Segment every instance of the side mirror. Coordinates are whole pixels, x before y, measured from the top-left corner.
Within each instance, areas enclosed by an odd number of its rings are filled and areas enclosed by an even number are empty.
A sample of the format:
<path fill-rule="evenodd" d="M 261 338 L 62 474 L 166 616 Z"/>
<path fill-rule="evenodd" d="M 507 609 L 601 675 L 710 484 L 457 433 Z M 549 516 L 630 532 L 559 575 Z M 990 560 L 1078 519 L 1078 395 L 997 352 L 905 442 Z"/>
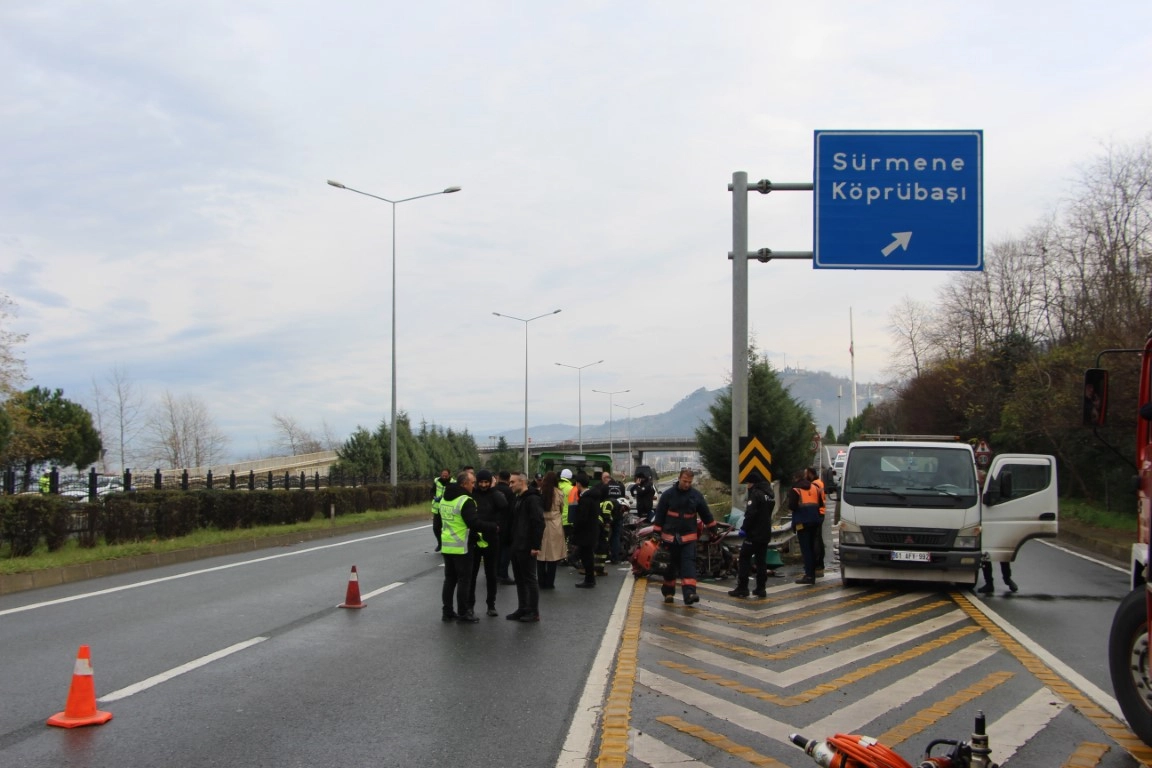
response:
<path fill-rule="evenodd" d="M 1086 370 L 1084 377 L 1084 389 L 1082 425 L 1089 427 L 1099 427 L 1105 425 L 1108 399 L 1108 373 L 1106 369 L 1095 368 Z"/>

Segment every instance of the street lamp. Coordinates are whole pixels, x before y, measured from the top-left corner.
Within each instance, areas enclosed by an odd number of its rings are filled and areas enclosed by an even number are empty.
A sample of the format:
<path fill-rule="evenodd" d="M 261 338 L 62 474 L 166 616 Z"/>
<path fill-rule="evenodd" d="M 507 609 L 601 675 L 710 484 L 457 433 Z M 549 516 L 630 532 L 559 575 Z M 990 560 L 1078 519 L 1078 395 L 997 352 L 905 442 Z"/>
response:
<path fill-rule="evenodd" d="M 528 418 L 528 324 L 535 320 L 561 312 L 561 308 L 526 319 L 495 312 L 491 313 L 496 316 L 519 321 L 524 323 L 525 335 L 525 364 L 524 387 L 524 438 L 523 442 L 524 458 L 524 473 L 527 481 L 529 470 Z"/>
<path fill-rule="evenodd" d="M 583 453 L 582 426 L 582 386 L 581 382 L 582 372 L 584 368 L 590 367 L 604 362 L 604 360 L 598 360 L 598 361 L 580 366 L 575 366 L 557 362 L 554 365 L 574 369 L 578 371 L 578 412 L 579 450 Z"/>
<path fill-rule="evenodd" d="M 609 439 L 609 451 L 610 461 L 614 452 L 613 433 L 613 395 L 630 392 L 630 389 L 614 391 L 604 391 L 593 389 L 592 392 L 609 395 L 610 400 L 609 421 L 610 432 Z"/>
<path fill-rule="evenodd" d="M 644 402 L 629 406 L 618 405 L 615 407 L 620 407 L 628 411 L 627 431 L 628 451 L 628 476 L 632 478 L 633 466 L 632 462 L 633 458 L 631 437 L 630 432 L 631 410 L 634 408 L 644 405 Z"/>
<path fill-rule="evenodd" d="M 391 290 L 392 294 L 391 351 L 391 406 L 390 429 L 390 475 L 393 488 L 398 484 L 397 410 L 396 293 L 396 208 L 398 204 L 422 198 L 443 194 L 449 194 L 461 191 L 461 186 L 452 186 L 437 192 L 429 193 L 396 200 L 386 198 L 346 186 L 338 181 L 328 180 L 328 185 L 344 190 L 350 191 L 388 203 L 392 206 L 392 281 Z"/>

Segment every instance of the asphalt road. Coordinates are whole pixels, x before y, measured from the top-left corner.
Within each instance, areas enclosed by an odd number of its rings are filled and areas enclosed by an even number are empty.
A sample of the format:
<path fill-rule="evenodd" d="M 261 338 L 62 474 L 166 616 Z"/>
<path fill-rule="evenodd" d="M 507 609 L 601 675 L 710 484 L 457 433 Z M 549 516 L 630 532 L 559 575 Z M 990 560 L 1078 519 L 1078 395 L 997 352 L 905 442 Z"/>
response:
<path fill-rule="evenodd" d="M 528 625 L 485 616 L 477 626 L 440 622 L 441 563 L 427 525 L 392 529 L 0 597 L 0 766 L 274 766 L 583 765 L 619 743 L 600 739 L 602 688 L 628 697 L 626 764 L 747 765 L 747 749 L 787 765 L 812 764 L 783 738 L 793 729 L 817 738 L 838 729 L 886 737 L 910 760 L 929 737 L 967 738 L 976 708 L 988 712 L 994 751 L 1007 766 L 1061 765 L 1082 745 L 1104 745 L 1096 766 L 1127 768 L 1139 763 L 1082 711 L 1097 706 L 1112 712 L 1105 651 L 1112 611 L 1127 589 L 1123 571 L 1035 541 L 1025 546 L 1013 570 L 1021 591 L 984 596 L 910 584 L 878 583 L 848 590 L 840 587 L 829 547 L 828 577 L 815 587 L 798 587 L 788 578 L 775 579 L 766 602 L 729 598 L 730 581 L 703 584 L 698 607 L 664 606 L 654 584 L 636 591 L 627 569 L 616 569 L 593 590 L 574 590 L 575 572 L 562 568 L 556 590 L 542 594 L 542 622 Z M 71 730 L 49 728 L 43 721 L 65 707 L 77 646 L 90 645 L 100 708 L 115 715 L 107 725 Z M 341 610 L 352 564 L 357 566 L 364 610 Z M 497 593 L 501 615 L 516 607 L 513 586 Z M 636 661 L 611 671 L 602 665 L 617 654 Z M 624 614 L 637 619 L 638 635 L 623 631 Z M 909 724 L 932 721 L 921 733 Z"/>
<path fill-rule="evenodd" d="M 613 573 L 594 590 L 574 590 L 575 572 L 563 569 L 555 590 L 542 594 L 540 624 L 505 621 L 503 614 L 515 610 L 515 587 L 501 586 L 496 604 L 502 615 L 470 625 L 440 621 L 441 562 L 428 525 L 332 540 L 18 594 L 0 599 L 0 764 L 6 768 L 50 766 L 237 766 L 429 766 L 466 760 L 473 765 L 555 766 L 610 616 L 624 574 Z M 115 715 L 107 725 L 70 730 L 47 727 L 44 720 L 64 708 L 79 645 L 90 645 L 99 708 Z M 357 566 L 364 610 L 341 610 L 352 565 Z"/>

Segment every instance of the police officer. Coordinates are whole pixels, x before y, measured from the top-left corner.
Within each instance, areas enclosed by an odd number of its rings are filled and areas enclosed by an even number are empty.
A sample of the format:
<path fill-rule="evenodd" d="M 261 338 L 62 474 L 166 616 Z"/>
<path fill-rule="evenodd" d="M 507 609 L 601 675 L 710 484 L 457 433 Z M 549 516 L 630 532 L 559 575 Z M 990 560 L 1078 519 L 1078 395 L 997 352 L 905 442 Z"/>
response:
<path fill-rule="evenodd" d="M 754 470 L 755 480 L 748 482 L 748 503 L 740 530 L 740 535 L 743 539 L 739 555 L 736 588 L 727 593 L 733 597 L 749 597 L 748 589 L 753 560 L 756 564 L 756 589 L 751 593 L 758 597 L 766 597 L 766 583 L 769 575 L 774 575 L 774 571 L 767 566 L 766 557 L 772 534 L 772 516 L 775 501 L 770 483 Z"/>
<path fill-rule="evenodd" d="M 475 476 L 469 471 L 463 470 L 456 476 L 456 482 L 448 484 L 438 507 L 441 533 L 441 552 L 444 559 L 444 584 L 442 590 L 442 620 L 475 623 L 480 621 L 470 609 L 468 604 L 471 581 L 472 554 L 469 548 L 469 532 L 475 530 L 493 538 L 499 534 L 496 526 L 479 520 L 476 504 L 470 495 L 475 485 Z M 453 610 L 453 594 L 457 611 Z"/>
<path fill-rule="evenodd" d="M 605 495 L 612 503 L 610 530 L 608 542 L 608 562 L 614 564 L 621 562 L 622 558 L 621 545 L 621 536 L 623 517 L 623 501 L 626 491 L 625 486 L 620 481 L 616 480 L 610 472 L 604 471 L 601 477 Z"/>
<path fill-rule="evenodd" d="M 655 508 L 654 531 L 659 532 L 661 537 L 661 545 L 669 550 L 670 559 L 661 590 L 666 604 L 674 601 L 677 576 L 681 579 L 684 604 L 688 607 L 699 601 L 696 588 L 696 542 L 698 538 L 698 520 L 714 532 L 717 524 L 701 492 L 691 486 L 695 475 L 691 469 L 685 468 L 680 471 L 677 483 L 662 494 Z"/>

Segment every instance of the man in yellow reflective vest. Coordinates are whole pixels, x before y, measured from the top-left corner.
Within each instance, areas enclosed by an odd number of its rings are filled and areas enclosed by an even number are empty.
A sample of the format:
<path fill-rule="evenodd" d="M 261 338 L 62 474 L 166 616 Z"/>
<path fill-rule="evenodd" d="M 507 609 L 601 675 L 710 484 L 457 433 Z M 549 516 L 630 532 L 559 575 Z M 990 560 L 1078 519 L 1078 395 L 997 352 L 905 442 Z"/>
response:
<path fill-rule="evenodd" d="M 439 504 L 450 481 L 451 474 L 447 468 L 441 470 L 440 477 L 434 478 L 432 492 L 431 512 L 433 517 L 433 531 L 436 538 L 436 552 L 441 552 L 441 520 L 439 514 Z"/>
<path fill-rule="evenodd" d="M 475 475 L 469 470 L 463 470 L 456 476 L 456 482 L 448 485 L 438 507 L 441 535 L 441 552 L 445 561 L 442 594 L 442 620 L 475 623 L 479 621 L 468 605 L 472 573 L 472 553 L 469 547 L 469 531 L 476 531 L 496 541 L 500 530 L 497 525 L 479 520 L 475 502 L 470 495 L 475 485 Z M 453 610 L 453 598 L 455 594 L 455 610 Z"/>
<path fill-rule="evenodd" d="M 561 495 L 562 502 L 561 521 L 566 542 L 570 540 L 572 532 L 572 527 L 569 516 L 570 512 L 570 506 L 574 505 L 579 493 L 573 491 L 573 475 L 572 470 L 566 468 L 561 471 L 557 487 Z"/>

